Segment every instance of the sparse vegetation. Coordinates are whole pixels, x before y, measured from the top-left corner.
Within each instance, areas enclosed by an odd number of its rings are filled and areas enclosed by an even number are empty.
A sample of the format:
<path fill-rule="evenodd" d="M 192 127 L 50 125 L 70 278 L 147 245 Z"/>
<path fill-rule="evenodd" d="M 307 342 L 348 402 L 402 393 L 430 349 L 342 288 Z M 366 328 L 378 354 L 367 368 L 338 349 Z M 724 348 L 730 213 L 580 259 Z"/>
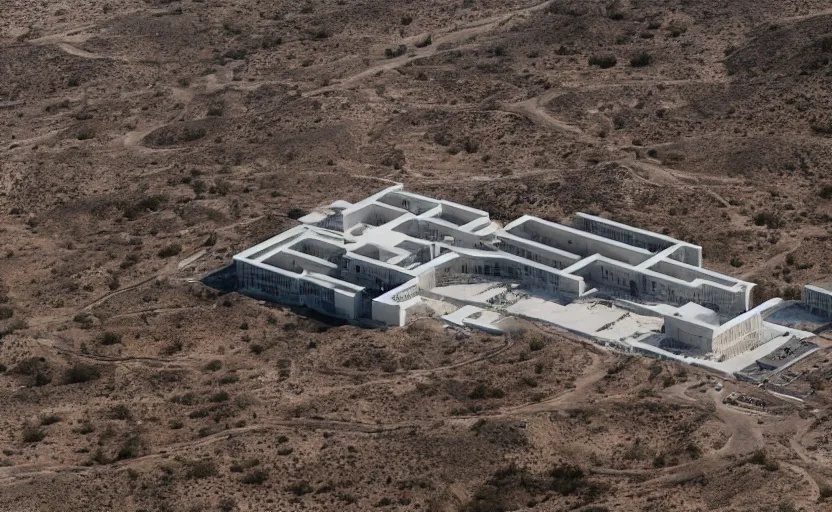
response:
<path fill-rule="evenodd" d="M 23 427 L 21 438 L 24 443 L 36 443 L 42 441 L 46 436 L 46 431 L 38 426 L 26 423 Z"/>
<path fill-rule="evenodd" d="M 113 345 L 122 343 L 122 335 L 108 331 L 103 334 L 100 339 L 100 343 L 103 345 Z"/>
<path fill-rule="evenodd" d="M 203 479 L 213 477 L 218 475 L 218 471 L 215 462 L 210 459 L 202 459 L 188 464 L 188 471 L 187 469 L 186 477 L 190 479 Z"/>
<path fill-rule="evenodd" d="M 123 442 L 116 456 L 116 460 L 122 460 L 135 458 L 140 456 L 143 445 L 143 441 L 139 435 L 131 435 Z"/>
<path fill-rule="evenodd" d="M 101 374 L 100 370 L 97 366 L 80 363 L 76 363 L 68 369 L 65 374 L 65 382 L 68 384 L 86 383 L 100 378 Z"/>
<path fill-rule="evenodd" d="M 617 59 L 613 56 L 605 55 L 595 55 L 590 57 L 588 62 L 590 66 L 597 66 L 603 69 L 614 67 L 617 63 Z"/>
<path fill-rule="evenodd" d="M 491 398 L 502 398 L 505 396 L 505 392 L 502 389 L 496 388 L 480 383 L 474 389 L 469 395 L 469 398 L 476 400 Z"/>
<path fill-rule="evenodd" d="M 630 65 L 633 67 L 644 67 L 649 65 L 652 61 L 652 56 L 645 52 L 641 52 L 636 55 L 630 59 Z"/>
<path fill-rule="evenodd" d="M 384 50 L 384 56 L 389 59 L 395 58 L 405 54 L 407 51 L 407 45 L 398 45 L 395 49 L 388 48 Z"/>
<path fill-rule="evenodd" d="M 179 254 L 182 250 L 181 245 L 175 243 L 164 247 L 158 253 L 159 258 L 167 258 L 175 256 Z"/>
<path fill-rule="evenodd" d="M 765 226 L 770 229 L 777 229 L 782 227 L 785 223 L 780 216 L 774 213 L 770 212 L 760 212 L 754 216 L 753 220 L 755 225 L 760 226 Z"/>
<path fill-rule="evenodd" d="M 222 361 L 218 359 L 217 359 L 209 361 L 204 368 L 206 371 L 213 372 L 217 371 L 221 369 L 223 365 Z"/>
<path fill-rule="evenodd" d="M 265 483 L 269 477 L 268 471 L 264 470 L 255 470 L 244 475 L 241 479 L 241 483 L 248 485 L 259 485 Z M 288 490 L 298 495 L 306 493 L 304 492 L 296 492 L 296 490 L 307 488 L 298 485 L 297 483 L 296 485 L 292 486 Z M 308 484 L 305 485 L 308 487 Z"/>
<path fill-rule="evenodd" d="M 109 418 L 116 420 L 129 420 L 132 418 L 132 414 L 128 406 L 124 404 L 120 404 L 111 408 L 109 412 Z"/>
<path fill-rule="evenodd" d="M 287 212 L 287 216 L 291 219 L 296 220 L 308 214 L 308 212 L 307 211 L 300 208 L 292 208 Z"/>

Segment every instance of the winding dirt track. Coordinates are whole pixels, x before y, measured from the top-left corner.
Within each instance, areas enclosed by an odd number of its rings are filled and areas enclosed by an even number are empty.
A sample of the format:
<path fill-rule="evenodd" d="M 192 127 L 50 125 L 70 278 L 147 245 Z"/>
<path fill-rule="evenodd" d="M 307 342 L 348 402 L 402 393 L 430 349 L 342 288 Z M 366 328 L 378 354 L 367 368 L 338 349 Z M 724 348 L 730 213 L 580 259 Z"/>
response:
<path fill-rule="evenodd" d="M 314 96 L 334 91 L 347 89 L 357 85 L 364 79 L 378 73 L 399 68 L 409 63 L 444 52 L 439 47 L 450 44 L 458 43 L 506 24 L 514 17 L 524 16 L 546 8 L 553 0 L 547 0 L 540 3 L 486 19 L 461 27 L 455 26 L 438 31 L 432 35 L 432 44 L 423 48 L 414 48 L 411 53 L 395 58 L 382 60 L 362 71 L 354 75 L 340 80 L 336 83 L 328 86 L 305 92 L 303 96 Z"/>

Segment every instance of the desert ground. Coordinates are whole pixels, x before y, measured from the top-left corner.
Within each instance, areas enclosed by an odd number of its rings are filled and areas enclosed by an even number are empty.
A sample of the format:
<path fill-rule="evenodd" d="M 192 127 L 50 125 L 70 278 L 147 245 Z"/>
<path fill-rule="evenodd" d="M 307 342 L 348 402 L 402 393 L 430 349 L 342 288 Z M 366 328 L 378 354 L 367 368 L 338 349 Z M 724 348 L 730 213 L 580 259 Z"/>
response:
<path fill-rule="evenodd" d="M 56 2 L 0 1 L 0 496 L 0 509 L 12 511 L 276 511 L 327 510 L 663 512 L 668 511 L 779 512 L 832 510 L 832 365 L 827 347 L 799 363 L 800 383 L 815 393 L 802 404 L 689 366 L 612 353 L 552 327 L 525 322 L 504 337 L 449 330 L 430 318 L 398 329 L 371 329 L 329 323 L 308 313 L 205 287 L 200 278 L 230 263 L 233 254 L 296 224 L 297 213 L 340 199 L 354 201 L 391 184 L 486 210 L 500 222 L 528 213 L 556 221 L 583 210 L 703 245 L 705 266 L 756 282 L 755 302 L 775 296 L 798 298 L 802 284 L 832 273 L 832 9 L 826 0 L 609 0 L 270 1 L 254 0 L 68 0 Z M 722 403 L 732 390 L 759 397 L 768 404 L 763 412 Z"/>

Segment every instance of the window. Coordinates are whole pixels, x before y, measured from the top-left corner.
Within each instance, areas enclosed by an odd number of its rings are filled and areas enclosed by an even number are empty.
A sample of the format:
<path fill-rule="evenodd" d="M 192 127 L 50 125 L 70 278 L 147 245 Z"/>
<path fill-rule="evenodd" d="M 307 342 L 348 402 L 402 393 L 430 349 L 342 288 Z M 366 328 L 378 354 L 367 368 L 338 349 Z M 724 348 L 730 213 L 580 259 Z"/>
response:
<path fill-rule="evenodd" d="M 361 266 L 357 265 L 355 267 L 355 271 L 356 273 L 360 273 L 361 272 L 360 267 Z"/>

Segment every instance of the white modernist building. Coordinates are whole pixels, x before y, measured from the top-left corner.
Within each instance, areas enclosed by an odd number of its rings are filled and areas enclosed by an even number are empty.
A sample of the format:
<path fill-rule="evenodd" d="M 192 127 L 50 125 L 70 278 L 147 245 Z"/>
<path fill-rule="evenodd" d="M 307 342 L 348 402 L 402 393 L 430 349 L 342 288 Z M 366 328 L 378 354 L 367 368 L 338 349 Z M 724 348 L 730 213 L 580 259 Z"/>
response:
<path fill-rule="evenodd" d="M 502 227 L 491 221 L 487 212 L 454 203 L 407 192 L 398 184 L 353 204 L 341 200 L 300 219 L 302 224 L 246 250 L 234 256 L 239 292 L 281 303 L 307 306 L 325 314 L 349 320 L 368 318 L 387 325 L 400 326 L 426 310 L 424 299 L 434 288 L 460 283 L 494 283 L 495 289 L 508 290 L 506 283 L 532 293 L 568 300 L 594 296 L 619 298 L 637 302 L 680 306 L 691 303 L 710 309 L 705 323 L 737 317 L 749 309 L 753 284 L 702 268 L 702 252 L 699 246 L 581 212 L 573 216 L 569 226 L 526 215 Z M 495 294 L 495 301 L 506 296 Z"/>
<path fill-rule="evenodd" d="M 766 336 L 764 318 L 785 301 L 779 298 L 774 298 L 721 324 L 718 313 L 694 303 L 689 303 L 670 314 L 664 315 L 664 324 L 666 337 L 680 347 L 690 347 L 702 353 L 712 353 L 721 358 L 731 358 L 760 346 L 769 340 Z"/>

